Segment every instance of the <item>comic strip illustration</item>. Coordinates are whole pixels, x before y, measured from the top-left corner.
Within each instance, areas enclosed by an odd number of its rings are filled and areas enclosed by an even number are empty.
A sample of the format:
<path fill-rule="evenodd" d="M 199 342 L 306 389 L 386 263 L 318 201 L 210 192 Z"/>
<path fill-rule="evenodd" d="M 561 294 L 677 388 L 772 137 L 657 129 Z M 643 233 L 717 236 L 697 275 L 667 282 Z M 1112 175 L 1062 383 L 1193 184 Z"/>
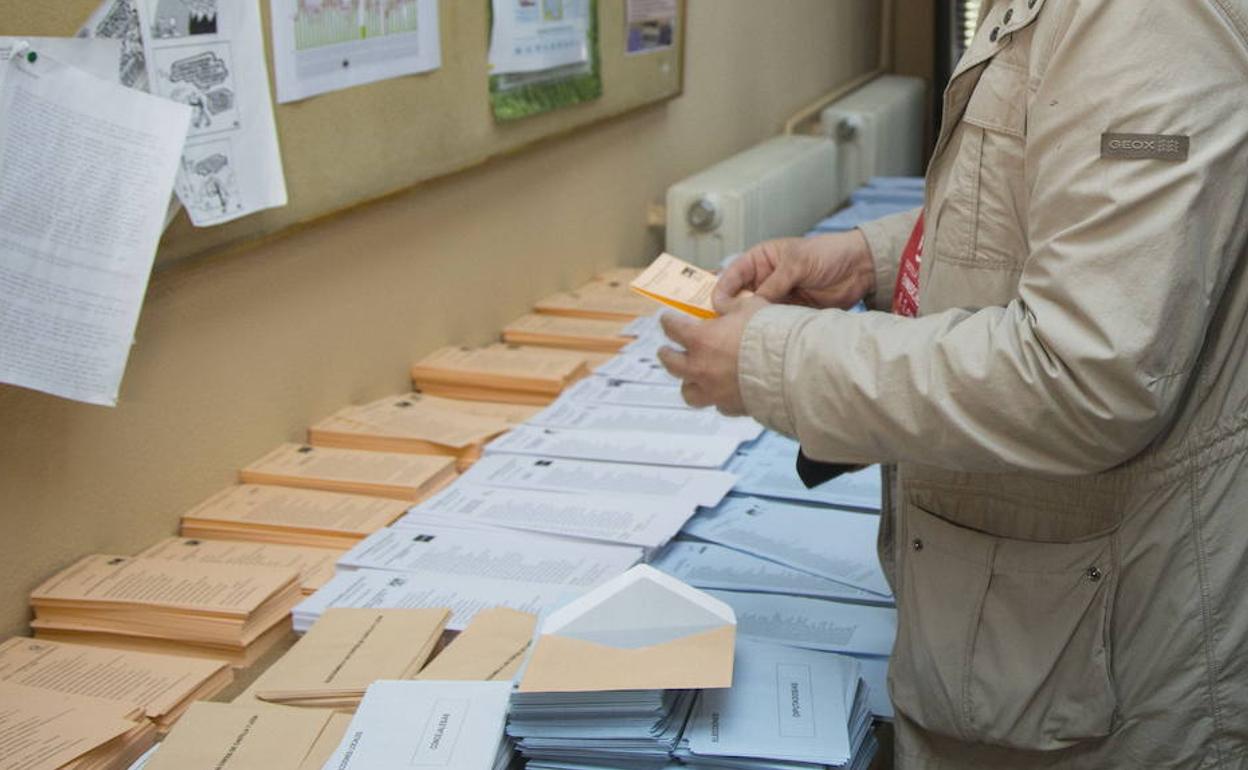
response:
<path fill-rule="evenodd" d="M 214 141 L 185 148 L 177 181 L 178 196 L 191 215 L 201 217 L 206 220 L 221 219 L 244 209 L 241 193 L 235 169 L 231 161 L 232 150 L 230 141 Z"/>
<path fill-rule="evenodd" d="M 240 128 L 241 122 L 237 101 L 233 62 L 229 43 L 215 43 L 190 46 L 177 46 L 157 49 L 153 52 L 152 73 L 156 80 L 156 91 L 171 99 L 191 105 L 193 111 L 191 137 L 213 134 Z"/>

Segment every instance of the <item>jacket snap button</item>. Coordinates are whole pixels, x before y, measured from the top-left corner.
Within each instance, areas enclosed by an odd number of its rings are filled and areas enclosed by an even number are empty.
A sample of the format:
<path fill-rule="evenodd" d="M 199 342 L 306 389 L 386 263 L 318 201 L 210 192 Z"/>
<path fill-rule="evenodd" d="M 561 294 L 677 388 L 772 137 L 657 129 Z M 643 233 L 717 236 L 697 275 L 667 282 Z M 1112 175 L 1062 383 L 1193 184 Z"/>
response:
<path fill-rule="evenodd" d="M 917 551 L 921 551 L 924 546 L 923 541 L 917 538 L 912 541 L 913 550 Z"/>
<path fill-rule="evenodd" d="M 1102 572 L 1097 567 L 1093 566 L 1087 569 L 1086 574 L 1088 578 L 1091 582 L 1096 582 L 1100 580 L 1102 576 Z"/>
<path fill-rule="evenodd" d="M 1000 31 L 1000 27 L 995 27 L 991 32 L 989 38 L 991 42 L 995 43 L 998 39 Z"/>
<path fill-rule="evenodd" d="M 1009 8 L 1006 12 L 1003 19 L 1003 24 L 1009 24 L 1013 18 L 1014 12 L 1013 8 Z"/>

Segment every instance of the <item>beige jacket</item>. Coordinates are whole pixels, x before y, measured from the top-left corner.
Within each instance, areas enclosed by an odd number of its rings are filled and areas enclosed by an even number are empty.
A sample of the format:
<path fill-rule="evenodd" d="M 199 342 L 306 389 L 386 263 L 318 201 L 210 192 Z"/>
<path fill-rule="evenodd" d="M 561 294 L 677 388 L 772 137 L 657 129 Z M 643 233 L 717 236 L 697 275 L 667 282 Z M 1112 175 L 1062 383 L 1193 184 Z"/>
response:
<path fill-rule="evenodd" d="M 900 621 L 889 681 L 898 716 L 900 768 L 1248 768 L 1248 121 L 1248 0 L 996 0 L 944 95 L 945 121 L 928 175 L 920 319 L 776 306 L 756 314 L 742 341 L 740 382 L 748 410 L 769 426 L 799 438 L 809 456 L 827 461 L 899 463 L 892 516 L 884 521 L 881 554 L 897 592 Z M 878 265 L 878 305 L 889 304 L 899 256 L 916 215 L 911 213 L 863 227 Z"/>

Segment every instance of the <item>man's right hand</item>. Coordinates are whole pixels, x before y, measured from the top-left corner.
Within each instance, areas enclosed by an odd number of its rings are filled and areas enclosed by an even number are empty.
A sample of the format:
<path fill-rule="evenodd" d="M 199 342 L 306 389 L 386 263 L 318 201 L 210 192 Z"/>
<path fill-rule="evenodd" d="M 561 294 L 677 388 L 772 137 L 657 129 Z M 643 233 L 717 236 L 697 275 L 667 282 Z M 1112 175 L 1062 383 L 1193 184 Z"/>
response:
<path fill-rule="evenodd" d="M 761 243 L 742 255 L 723 272 L 715 288 L 712 300 L 715 307 L 722 312 L 741 291 L 750 291 L 773 303 L 799 304 L 820 308 L 850 308 L 876 289 L 874 262 L 867 241 L 860 231 L 853 231 L 807 238 L 784 238 Z"/>

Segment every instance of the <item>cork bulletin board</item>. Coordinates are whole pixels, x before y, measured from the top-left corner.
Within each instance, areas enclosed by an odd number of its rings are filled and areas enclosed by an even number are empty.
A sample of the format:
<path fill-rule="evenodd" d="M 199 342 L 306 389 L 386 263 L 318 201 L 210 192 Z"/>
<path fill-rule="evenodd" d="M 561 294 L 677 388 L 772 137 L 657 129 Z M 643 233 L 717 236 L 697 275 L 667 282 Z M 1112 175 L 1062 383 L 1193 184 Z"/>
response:
<path fill-rule="evenodd" d="M 671 48 L 634 55 L 626 54 L 625 0 L 596 1 L 602 95 L 594 101 L 500 124 L 492 115 L 487 60 L 489 33 L 489 0 L 439 0 L 442 68 L 427 74 L 403 77 L 318 96 L 302 102 L 276 106 L 276 119 L 290 201 L 284 208 L 265 211 L 222 226 L 195 229 L 182 213 L 165 234 L 157 260 L 158 265 L 247 243 L 468 168 L 631 111 L 679 96 L 682 88 L 686 0 L 678 0 L 677 31 Z M 72 36 L 97 5 L 99 0 L 58 0 L 51 2 L 0 0 L 0 35 Z M 269 40 L 269 0 L 221 0 L 260 2 L 264 16 L 266 48 Z"/>

